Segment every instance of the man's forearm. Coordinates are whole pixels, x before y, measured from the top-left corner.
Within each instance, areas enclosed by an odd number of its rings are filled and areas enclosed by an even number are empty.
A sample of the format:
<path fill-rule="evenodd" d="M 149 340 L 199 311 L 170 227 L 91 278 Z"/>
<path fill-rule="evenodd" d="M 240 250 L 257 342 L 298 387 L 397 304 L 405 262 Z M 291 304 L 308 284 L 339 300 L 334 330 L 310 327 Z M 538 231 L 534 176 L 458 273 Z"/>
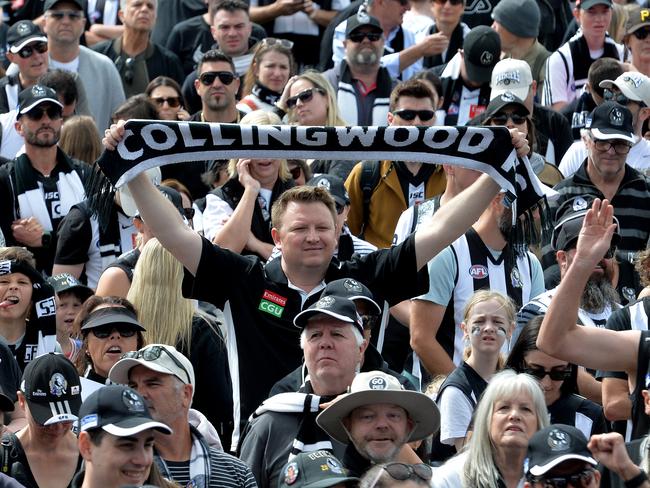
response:
<path fill-rule="evenodd" d="M 265 6 L 251 7 L 250 10 L 250 21 L 260 24 L 264 24 L 272 21 L 279 16 L 275 4 Z"/>
<path fill-rule="evenodd" d="M 404 70 L 416 62 L 423 57 L 423 46 L 417 43 L 399 52 L 399 66 L 400 72 Z"/>

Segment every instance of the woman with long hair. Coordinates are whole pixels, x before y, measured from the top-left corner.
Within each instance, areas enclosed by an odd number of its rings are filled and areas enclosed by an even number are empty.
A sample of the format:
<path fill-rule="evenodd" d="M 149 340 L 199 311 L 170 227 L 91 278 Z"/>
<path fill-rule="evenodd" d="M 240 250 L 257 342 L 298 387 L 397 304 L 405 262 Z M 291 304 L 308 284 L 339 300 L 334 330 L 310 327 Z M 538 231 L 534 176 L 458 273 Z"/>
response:
<path fill-rule="evenodd" d="M 173 79 L 166 76 L 158 76 L 148 83 L 144 93 L 157 109 L 160 120 L 189 120 L 190 115 L 184 107 L 185 102 L 180 85 Z"/>
<path fill-rule="evenodd" d="M 138 309 L 141 322 L 146 327 L 145 338 L 148 344 L 171 344 L 189 359 L 195 369 L 196 379 L 193 408 L 203 413 L 219 432 L 222 439 L 229 439 L 232 432 L 233 413 L 232 398 L 232 389 L 225 345 L 218 324 L 207 316 L 198 312 L 191 300 L 182 297 L 183 266 L 160 243 L 157 239 L 152 238 L 144 246 L 135 268 L 133 280 L 128 297 Z"/>
<path fill-rule="evenodd" d="M 439 389 L 436 401 L 441 411 L 440 443 L 450 448 L 440 458 L 460 451 L 466 440 L 475 408 L 491 377 L 502 368 L 505 361 L 501 354 L 502 347 L 511 336 L 515 325 L 516 309 L 511 299 L 497 291 L 481 290 L 472 295 L 465 304 L 463 321 L 461 327 L 465 344 L 465 361 L 449 375 Z"/>
<path fill-rule="evenodd" d="M 518 374 L 511 370 L 506 370 L 494 375 L 477 406 L 472 437 L 463 451 L 435 471 L 431 487 L 436 488 L 515 488 L 522 483 L 524 462 L 530 437 L 538 430 L 548 425 L 548 415 L 542 391 L 534 378 L 526 374 Z"/>
<path fill-rule="evenodd" d="M 533 318 L 525 325 L 511 350 L 505 365 L 520 373 L 526 373 L 537 378 L 544 393 L 545 402 L 550 415 L 550 422 L 572 425 L 581 430 L 587 439 L 594 434 L 599 434 L 608 431 L 605 417 L 601 406 L 577 394 L 577 382 L 578 370 L 577 366 L 548 355 L 537 348 L 536 342 L 544 316 L 540 315 Z"/>
<path fill-rule="evenodd" d="M 238 253 L 255 254 L 266 260 L 271 255 L 273 248 L 273 241 L 271 236 L 270 215 L 272 205 L 284 191 L 295 185 L 288 169 L 286 160 L 272 159 L 234 159 L 229 162 L 230 179 L 221 187 L 208 194 L 206 198 L 206 207 L 203 213 L 203 227 L 205 237 L 222 247 Z M 279 124 L 280 120 L 274 113 L 258 110 L 243 117 L 240 124 L 270 125 Z"/>
<path fill-rule="evenodd" d="M 64 122 L 61 131 L 59 147 L 70 157 L 87 163 L 92 166 L 102 152 L 101 140 L 98 135 L 97 127 L 92 117 L 85 115 L 78 115 L 71 117 Z"/>
<path fill-rule="evenodd" d="M 73 324 L 74 336 L 81 338 L 82 343 L 75 361 L 75 365 L 79 374 L 91 380 L 105 385 L 108 381 L 108 374 L 111 368 L 121 357 L 124 353 L 142 348 L 145 344 L 143 333 L 145 329 L 138 320 L 136 310 L 132 303 L 122 297 L 101 297 L 96 295 L 91 297 L 84 303 Z"/>
<path fill-rule="evenodd" d="M 255 110 L 274 111 L 276 102 L 280 99 L 285 86 L 295 70 L 295 63 L 291 49 L 293 42 L 284 39 L 264 38 L 255 48 L 252 61 L 245 75 L 242 90 L 242 98 L 237 105 L 237 109 L 247 114 Z"/>

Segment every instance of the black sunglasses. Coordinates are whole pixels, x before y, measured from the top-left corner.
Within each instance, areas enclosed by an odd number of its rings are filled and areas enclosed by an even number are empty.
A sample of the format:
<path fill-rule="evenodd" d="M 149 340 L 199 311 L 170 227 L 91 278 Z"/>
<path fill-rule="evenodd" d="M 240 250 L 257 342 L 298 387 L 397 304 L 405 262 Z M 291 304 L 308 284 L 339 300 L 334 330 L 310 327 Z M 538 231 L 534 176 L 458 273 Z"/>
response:
<path fill-rule="evenodd" d="M 199 80 L 203 85 L 208 86 L 212 85 L 217 77 L 223 85 L 230 85 L 236 79 L 236 75 L 231 72 L 225 71 L 210 71 L 200 74 Z"/>
<path fill-rule="evenodd" d="M 108 325 L 92 328 L 91 330 L 94 336 L 99 339 L 105 339 L 109 337 L 113 331 L 117 331 L 121 337 L 126 337 L 124 338 L 132 337 L 136 334 L 137 330 L 131 326 L 126 324 L 108 324 Z"/>
<path fill-rule="evenodd" d="M 149 346 L 137 351 L 130 351 L 123 354 L 121 358 L 142 359 L 149 362 L 158 360 L 163 352 L 173 361 L 175 365 L 183 371 L 187 380 L 187 384 L 191 383 L 190 375 L 186 368 L 167 349 L 161 346 Z"/>
<path fill-rule="evenodd" d="M 181 105 L 180 97 L 155 97 L 150 99 L 159 106 L 165 105 L 163 104 L 166 103 L 171 107 L 174 108 L 179 107 L 180 103 Z"/>
<path fill-rule="evenodd" d="M 409 121 L 415 120 L 416 115 L 422 122 L 428 121 L 435 117 L 435 112 L 432 110 L 416 110 L 402 109 L 394 112 L 393 111 L 394 115 L 398 116 L 404 120 Z"/>
<path fill-rule="evenodd" d="M 432 471 L 431 467 L 424 463 L 410 465 L 408 464 L 394 462 L 386 464 L 383 469 L 394 479 L 399 481 L 403 481 L 417 477 L 425 481 L 430 481 L 432 478 Z"/>
<path fill-rule="evenodd" d="M 630 103 L 635 103 L 639 104 L 641 108 L 646 107 L 646 105 L 644 102 L 630 99 L 623 94 L 619 92 L 615 92 L 608 88 L 604 88 L 603 97 L 607 101 L 613 101 L 621 105 L 626 106 Z"/>
<path fill-rule="evenodd" d="M 298 179 L 302 174 L 302 169 L 300 166 L 296 166 L 294 167 L 289 169 L 291 176 L 294 180 Z"/>
<path fill-rule="evenodd" d="M 366 38 L 371 42 L 376 42 L 382 38 L 383 34 L 378 32 L 352 32 L 347 38 L 351 41 L 355 43 L 360 43 Z"/>
<path fill-rule="evenodd" d="M 35 121 L 40 121 L 46 113 L 50 120 L 57 120 L 62 118 L 62 110 L 60 107 L 53 105 L 48 105 L 46 106 L 38 106 L 32 109 L 25 114 L 30 120 Z"/>
<path fill-rule="evenodd" d="M 650 28 L 642 28 L 633 32 L 633 34 L 637 39 L 642 40 L 646 39 L 650 33 Z"/>
<path fill-rule="evenodd" d="M 319 94 L 325 95 L 325 91 L 323 89 L 316 87 L 310 88 L 303 91 L 298 94 L 298 95 L 288 98 L 286 102 L 287 107 L 290 109 L 294 108 L 299 100 L 304 103 L 310 101 L 313 97 L 314 92 L 321 93 Z"/>
<path fill-rule="evenodd" d="M 37 42 L 24 47 L 17 53 L 20 57 L 24 59 L 28 58 L 35 52 L 42 54 L 48 51 L 48 46 L 46 42 Z"/>
<path fill-rule="evenodd" d="M 499 112 L 490 117 L 490 121 L 498 125 L 506 125 L 509 118 L 516 125 L 520 125 L 526 122 L 527 116 L 523 114 L 517 113 L 509 113 Z"/>
<path fill-rule="evenodd" d="M 548 371 L 542 368 L 536 368 L 528 367 L 524 369 L 524 373 L 531 375 L 539 380 L 543 380 L 545 376 L 549 376 L 552 381 L 563 381 L 567 380 L 571 378 L 572 372 L 571 368 L 564 369 L 558 370 L 554 370 Z"/>
<path fill-rule="evenodd" d="M 588 486 L 591 482 L 593 478 L 595 469 L 591 468 L 587 468 L 579 473 L 559 476 L 546 477 L 542 476 L 537 477 L 533 476 L 529 477 L 529 482 L 541 484 L 545 488 L 566 488 L 567 486 L 578 487 Z"/>
<path fill-rule="evenodd" d="M 135 59 L 131 57 L 125 58 L 121 56 L 115 61 L 115 65 L 118 71 L 126 83 L 131 84 L 135 78 L 134 69 Z"/>
<path fill-rule="evenodd" d="M 613 142 L 606 140 L 597 140 L 592 138 L 594 145 L 598 151 L 603 152 L 609 151 L 609 149 L 613 147 L 616 154 L 622 155 L 624 154 L 628 154 L 631 149 L 631 144 L 624 142 Z"/>
<path fill-rule="evenodd" d="M 72 20 L 80 20 L 83 16 L 83 12 L 78 10 L 57 10 L 53 11 L 50 11 L 45 15 L 51 17 L 57 20 L 61 20 L 66 16 Z"/>

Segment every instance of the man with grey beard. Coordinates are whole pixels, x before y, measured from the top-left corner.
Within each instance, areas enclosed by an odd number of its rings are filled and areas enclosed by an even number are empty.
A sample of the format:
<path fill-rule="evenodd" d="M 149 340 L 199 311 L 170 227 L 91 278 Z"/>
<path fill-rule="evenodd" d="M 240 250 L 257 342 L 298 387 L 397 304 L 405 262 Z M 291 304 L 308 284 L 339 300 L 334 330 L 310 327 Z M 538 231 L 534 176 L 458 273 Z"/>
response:
<path fill-rule="evenodd" d="M 386 68 L 379 66 L 384 49 L 383 31 L 378 20 L 362 11 L 348 19 L 344 44 L 345 50 L 345 59 L 323 74 L 337 91 L 338 106 L 342 117 L 349 125 L 369 126 L 374 125 L 386 125 L 389 108 L 389 97 L 395 83 Z"/>
<path fill-rule="evenodd" d="M 616 278 L 615 256 L 616 246 L 620 239 L 618 231 L 618 222 L 615 217 L 617 229 L 612 240 L 612 246 L 594 269 L 582 293 L 580 307 L 578 311 L 579 323 L 584 326 L 604 328 L 611 313 L 620 308 L 620 299 L 613 282 Z M 578 237 L 587 211 L 591 206 L 594 197 L 583 195 L 564 201 L 557 211 L 557 224 L 554 228 L 551 241 L 560 270 L 560 281 L 565 276 L 575 256 Z M 525 305 L 518 313 L 516 330 L 513 336 L 513 344 L 524 326 L 535 316 L 545 314 L 557 288 L 554 288 L 536 297 Z M 600 404 L 603 400 L 600 383 L 581 369 L 578 379 L 579 393 Z"/>

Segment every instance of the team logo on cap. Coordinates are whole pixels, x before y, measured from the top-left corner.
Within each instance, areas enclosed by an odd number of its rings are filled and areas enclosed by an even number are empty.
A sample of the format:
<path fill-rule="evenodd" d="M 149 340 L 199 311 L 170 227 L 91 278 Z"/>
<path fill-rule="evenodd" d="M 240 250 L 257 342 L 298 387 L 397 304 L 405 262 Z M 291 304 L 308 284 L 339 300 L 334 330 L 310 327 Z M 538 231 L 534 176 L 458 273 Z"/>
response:
<path fill-rule="evenodd" d="M 344 279 L 343 285 L 348 291 L 355 292 L 362 292 L 362 288 L 360 284 L 356 280 L 347 278 L 349 279 Z"/>
<path fill-rule="evenodd" d="M 42 97 L 46 95 L 46 91 L 45 90 L 42 86 L 36 85 L 31 90 L 33 96 L 38 97 Z"/>
<path fill-rule="evenodd" d="M 330 457 L 331 458 L 327 458 L 326 463 L 329 470 L 336 474 L 342 474 L 343 472 L 342 466 L 334 459 Z"/>
<path fill-rule="evenodd" d="M 324 188 L 330 191 L 331 186 L 330 181 L 326 178 L 322 178 L 317 182 L 316 186 Z"/>
<path fill-rule="evenodd" d="M 60 397 L 67 393 L 66 392 L 68 384 L 65 378 L 62 374 L 57 372 L 58 373 L 54 373 L 50 379 L 49 384 L 50 393 L 55 396 Z"/>
<path fill-rule="evenodd" d="M 557 429 L 552 429 L 547 438 L 547 443 L 549 447 L 552 451 L 565 451 L 570 448 L 570 444 L 569 437 L 567 433 L 561 430 Z"/>
<path fill-rule="evenodd" d="M 496 80 L 496 85 L 503 85 L 507 86 L 510 84 L 517 84 L 521 82 L 519 70 L 512 71 L 503 73 L 497 75 Z"/>
<path fill-rule="evenodd" d="M 335 302 L 334 298 L 330 297 L 331 296 L 325 296 L 327 297 L 323 297 L 316 302 L 315 307 L 316 308 L 327 308 L 331 307 L 334 303 Z"/>
<path fill-rule="evenodd" d="M 387 389 L 388 385 L 384 377 L 379 376 L 375 376 L 375 377 L 370 378 L 368 385 L 369 389 L 374 390 L 383 390 Z"/>
<path fill-rule="evenodd" d="M 609 117 L 610 123 L 614 126 L 622 126 L 623 124 L 623 120 L 624 118 L 623 113 L 618 107 L 614 107 L 610 112 Z"/>
<path fill-rule="evenodd" d="M 17 31 L 20 36 L 29 34 L 30 30 L 30 27 L 28 23 L 20 23 L 17 27 Z"/>
<path fill-rule="evenodd" d="M 144 412 L 145 408 L 144 404 L 140 398 L 133 392 L 129 390 L 124 390 L 122 394 L 122 400 L 127 409 L 132 412 Z"/>
<path fill-rule="evenodd" d="M 289 464 L 285 469 L 284 474 L 284 480 L 287 485 L 290 485 L 296 482 L 299 474 L 299 469 L 297 463 L 294 462 Z"/>
<path fill-rule="evenodd" d="M 365 10 L 360 10 L 357 14 L 357 21 L 361 24 L 367 23 L 371 20 L 370 19 L 369 15 L 367 14 Z"/>
<path fill-rule="evenodd" d="M 502 101 L 507 102 L 514 102 L 515 100 L 515 96 L 510 92 L 504 92 L 500 97 Z"/>
<path fill-rule="evenodd" d="M 480 57 L 480 61 L 482 65 L 488 65 L 492 64 L 494 57 L 494 56 L 491 52 L 487 51 L 483 51 L 483 52 Z"/>
<path fill-rule="evenodd" d="M 625 75 L 622 79 L 622 80 L 635 88 L 639 88 L 643 82 L 643 80 L 641 77 L 632 75 Z"/>
<path fill-rule="evenodd" d="M 576 197 L 573 202 L 572 207 L 573 211 L 575 212 L 583 210 L 587 208 L 588 207 L 588 203 L 587 202 L 584 198 L 580 197 Z"/>

